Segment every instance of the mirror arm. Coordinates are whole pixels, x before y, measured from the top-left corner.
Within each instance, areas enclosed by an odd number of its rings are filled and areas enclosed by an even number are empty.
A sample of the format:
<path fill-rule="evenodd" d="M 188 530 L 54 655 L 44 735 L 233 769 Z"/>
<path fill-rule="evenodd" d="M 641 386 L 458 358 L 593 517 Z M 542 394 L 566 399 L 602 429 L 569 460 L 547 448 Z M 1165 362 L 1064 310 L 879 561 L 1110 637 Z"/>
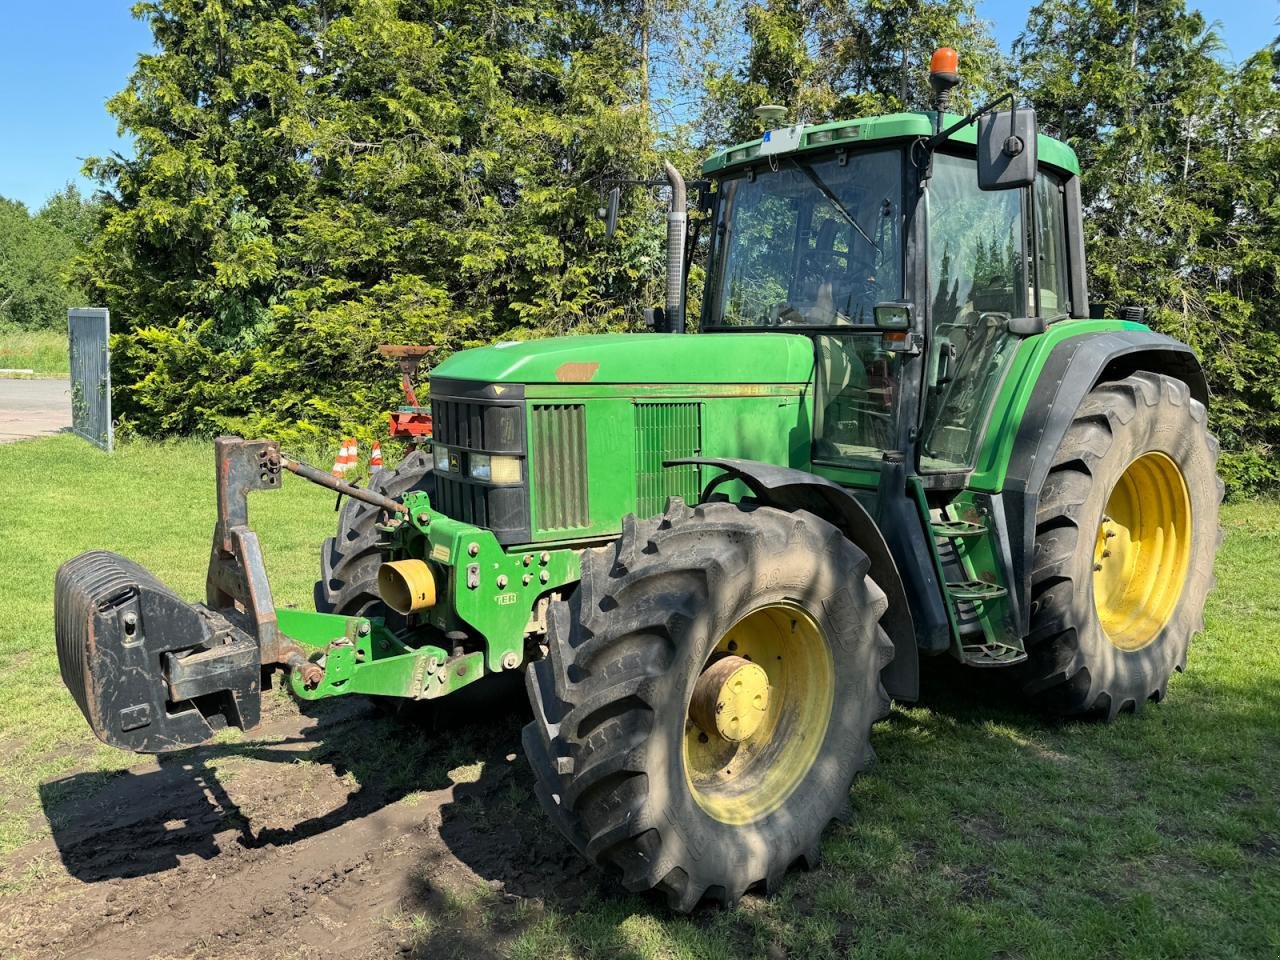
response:
<path fill-rule="evenodd" d="M 931 152 L 943 143 L 955 132 L 973 123 L 982 116 L 992 111 L 1006 101 L 1014 102 L 1014 91 L 1009 91 L 997 98 L 982 106 L 944 130 L 937 133 L 925 141 L 925 149 Z"/>

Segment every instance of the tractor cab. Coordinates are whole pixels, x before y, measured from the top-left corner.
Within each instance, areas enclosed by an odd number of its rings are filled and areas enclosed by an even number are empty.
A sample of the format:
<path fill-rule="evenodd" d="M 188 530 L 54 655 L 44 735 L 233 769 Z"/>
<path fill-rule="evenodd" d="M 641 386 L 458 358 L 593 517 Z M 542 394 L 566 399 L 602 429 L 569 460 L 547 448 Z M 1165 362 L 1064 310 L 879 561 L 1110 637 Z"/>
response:
<path fill-rule="evenodd" d="M 716 154 L 703 167 L 712 180 L 710 260 L 700 328 L 706 333 L 764 331 L 803 334 L 814 341 L 815 371 L 812 457 L 815 470 L 846 481 L 878 466 L 887 451 L 903 452 L 928 487 L 960 487 L 978 466 L 983 428 L 1019 340 L 1062 318 L 1087 316 L 1076 160 L 1069 147 L 1034 132 L 1034 114 L 1026 110 L 990 116 L 989 132 L 952 115 L 902 114 L 774 131 Z M 1013 139 L 1030 128 L 1038 150 L 1024 177 L 989 186 L 980 156 L 984 139 Z"/>

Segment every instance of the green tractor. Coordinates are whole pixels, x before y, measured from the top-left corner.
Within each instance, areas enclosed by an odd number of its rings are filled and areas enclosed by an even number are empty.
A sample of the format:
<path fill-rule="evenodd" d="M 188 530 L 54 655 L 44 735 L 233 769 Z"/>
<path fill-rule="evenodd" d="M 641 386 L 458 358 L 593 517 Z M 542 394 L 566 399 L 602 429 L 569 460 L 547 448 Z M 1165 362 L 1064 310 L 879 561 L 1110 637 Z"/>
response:
<path fill-rule="evenodd" d="M 273 441 L 216 440 L 218 510 L 205 604 L 187 604 L 134 562 L 99 550 L 64 563 L 56 579 L 56 638 L 63 677 L 98 737 L 120 748 L 153 753 L 200 744 L 224 726 L 253 727 L 263 689 L 279 669 L 302 701 L 349 694 L 430 701 L 523 670 L 534 717 L 522 737 L 545 813 L 582 853 L 632 891 L 659 890 L 683 912 L 708 899 L 731 905 L 750 888 L 772 889 L 793 864 L 814 864 L 823 828 L 848 810 L 851 781 L 872 762 L 871 727 L 896 700 L 917 698 L 920 658 L 947 655 L 976 670 L 1005 670 L 1034 705 L 1056 714 L 1114 716 L 1162 698 L 1202 621 L 1218 537 L 1217 445 L 1207 429 L 1205 376 L 1189 347 L 1146 328 L 1137 309 L 1092 319 L 1088 300 L 1077 158 L 1067 145 L 1037 133 L 1033 111 L 994 103 L 964 118 L 939 110 L 779 128 L 710 156 L 699 189 L 711 236 L 699 335 L 683 335 L 687 259 L 685 185 L 672 167 L 666 304 L 650 333 L 502 343 L 449 356 L 429 376 L 433 438 L 362 489 L 287 458 Z M 347 493 L 336 535 L 324 543 L 314 612 L 275 608 L 245 495 L 279 487 L 285 469 Z M 945 52 L 933 64 L 937 90 L 957 79 Z"/>

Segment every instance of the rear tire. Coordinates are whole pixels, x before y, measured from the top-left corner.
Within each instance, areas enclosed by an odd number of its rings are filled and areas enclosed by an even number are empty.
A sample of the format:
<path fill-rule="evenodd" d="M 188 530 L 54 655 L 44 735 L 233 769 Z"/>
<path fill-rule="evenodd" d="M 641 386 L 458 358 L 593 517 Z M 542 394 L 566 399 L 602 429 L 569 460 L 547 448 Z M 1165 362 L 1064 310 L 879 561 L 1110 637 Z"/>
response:
<path fill-rule="evenodd" d="M 812 514 L 713 502 L 691 509 L 673 498 L 663 516 L 643 521 L 628 516 L 619 541 L 584 553 L 582 580 L 573 597 L 550 608 L 547 658 L 531 664 L 527 677 L 534 718 L 522 735 L 540 800 L 555 824 L 589 860 L 617 876 L 629 891 L 662 890 L 673 909 L 690 912 L 705 896 L 728 906 L 759 882 L 771 890 L 794 862 L 816 866 L 821 833 L 832 818 L 847 813 L 851 781 L 872 761 L 869 728 L 889 707 L 879 674 L 894 650 L 879 622 L 888 602 L 868 574 L 867 556 L 832 526 Z M 700 699 L 691 715 L 690 700 L 734 670 L 768 678 L 749 734 L 722 712 L 707 718 L 723 701 Z"/>
<path fill-rule="evenodd" d="M 1022 673 L 1024 693 L 1044 709 L 1059 715 L 1098 714 L 1111 721 L 1123 709 L 1141 710 L 1147 700 L 1162 700 L 1172 672 L 1184 670 L 1191 636 L 1203 629 L 1204 599 L 1214 582 L 1212 568 L 1220 536 L 1218 514 L 1223 488 L 1215 473 L 1218 445 L 1207 429 L 1206 409 L 1180 380 L 1140 371 L 1120 381 L 1100 384 L 1084 399 L 1053 460 L 1038 505 L 1027 664 Z"/>

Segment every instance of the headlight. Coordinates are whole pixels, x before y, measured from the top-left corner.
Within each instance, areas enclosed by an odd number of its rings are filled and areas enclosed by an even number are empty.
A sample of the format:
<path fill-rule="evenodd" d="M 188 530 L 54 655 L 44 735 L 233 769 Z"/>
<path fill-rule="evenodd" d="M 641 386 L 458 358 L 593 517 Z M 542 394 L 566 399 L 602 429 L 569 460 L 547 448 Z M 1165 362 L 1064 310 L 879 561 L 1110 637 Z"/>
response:
<path fill-rule="evenodd" d="M 515 484 L 521 482 L 521 461 L 519 457 L 513 456 L 495 456 L 490 457 L 491 465 L 491 482 L 497 484 Z"/>
<path fill-rule="evenodd" d="M 515 484 L 521 482 L 521 473 L 520 458 L 512 456 L 493 455 L 473 453 L 469 456 L 468 472 L 471 478 L 496 484 Z"/>
<path fill-rule="evenodd" d="M 435 470 L 443 473 L 449 472 L 449 452 L 446 447 L 439 445 L 433 445 L 434 467 Z"/>

